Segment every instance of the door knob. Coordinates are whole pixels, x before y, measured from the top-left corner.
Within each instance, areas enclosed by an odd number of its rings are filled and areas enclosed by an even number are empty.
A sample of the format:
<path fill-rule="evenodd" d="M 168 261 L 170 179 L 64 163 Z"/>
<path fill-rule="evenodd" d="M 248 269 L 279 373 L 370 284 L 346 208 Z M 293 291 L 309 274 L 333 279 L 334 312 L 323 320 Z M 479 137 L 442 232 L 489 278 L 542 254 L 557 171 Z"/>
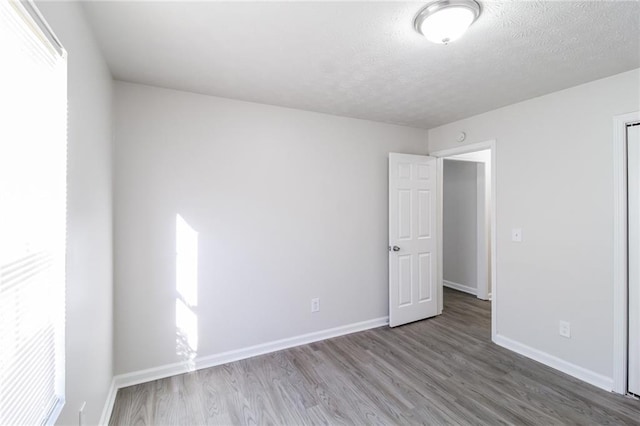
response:
<path fill-rule="evenodd" d="M 393 251 L 396 252 L 400 250 L 400 249 L 399 247 L 394 245 L 392 248 Z"/>

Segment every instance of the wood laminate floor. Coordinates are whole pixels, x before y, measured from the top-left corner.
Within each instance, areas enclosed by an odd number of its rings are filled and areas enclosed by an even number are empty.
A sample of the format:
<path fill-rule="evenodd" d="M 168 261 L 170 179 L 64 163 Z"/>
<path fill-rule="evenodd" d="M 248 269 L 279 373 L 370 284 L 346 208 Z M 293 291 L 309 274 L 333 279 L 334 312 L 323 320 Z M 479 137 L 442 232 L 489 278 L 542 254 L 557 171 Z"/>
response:
<path fill-rule="evenodd" d="M 110 425 L 226 425 L 381 424 L 390 425 L 413 424 L 488 424 L 546 425 L 563 424 L 640 424 L 640 401 L 609 393 L 495 345 L 490 340 L 490 303 L 453 290 L 445 289 L 445 310 L 441 316 L 392 329 L 384 327 L 319 342 L 195 372 L 122 389 L 118 392 Z"/>

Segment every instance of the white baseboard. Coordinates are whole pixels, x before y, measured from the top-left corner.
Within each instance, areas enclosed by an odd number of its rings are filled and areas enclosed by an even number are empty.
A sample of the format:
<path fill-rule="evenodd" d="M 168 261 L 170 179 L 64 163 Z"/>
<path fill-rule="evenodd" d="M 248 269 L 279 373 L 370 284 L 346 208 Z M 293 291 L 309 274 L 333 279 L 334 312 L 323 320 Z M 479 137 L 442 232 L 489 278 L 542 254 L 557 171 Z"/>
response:
<path fill-rule="evenodd" d="M 117 392 L 118 388 L 116 386 L 115 379 L 112 379 L 108 392 L 104 407 L 101 415 L 99 424 L 104 426 L 108 425 L 112 412 L 114 405 Z"/>
<path fill-rule="evenodd" d="M 443 286 L 451 288 L 460 291 L 474 295 L 477 295 L 477 289 L 472 287 L 457 283 L 451 281 L 443 280 Z"/>
<path fill-rule="evenodd" d="M 508 338 L 501 335 L 496 335 L 493 342 L 505 348 L 532 359 L 548 366 L 572 376 L 588 383 L 607 391 L 613 391 L 613 379 L 594 372 L 544 352 Z"/>
<path fill-rule="evenodd" d="M 211 367 L 256 356 L 327 339 L 383 326 L 388 324 L 388 316 L 337 327 L 265 343 L 241 349 L 196 358 L 191 365 L 179 362 L 115 376 L 114 380 L 115 386 L 118 389 L 192 371 Z"/>

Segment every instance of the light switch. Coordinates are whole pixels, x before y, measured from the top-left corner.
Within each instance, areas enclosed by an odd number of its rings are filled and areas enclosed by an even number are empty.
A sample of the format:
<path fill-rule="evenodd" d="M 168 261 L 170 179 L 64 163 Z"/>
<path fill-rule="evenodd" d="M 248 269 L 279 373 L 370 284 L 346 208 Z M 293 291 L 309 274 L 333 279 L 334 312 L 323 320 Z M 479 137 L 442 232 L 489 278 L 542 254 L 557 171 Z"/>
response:
<path fill-rule="evenodd" d="M 515 242 L 521 242 L 522 240 L 522 229 L 520 228 L 513 228 L 512 231 L 512 241 Z"/>

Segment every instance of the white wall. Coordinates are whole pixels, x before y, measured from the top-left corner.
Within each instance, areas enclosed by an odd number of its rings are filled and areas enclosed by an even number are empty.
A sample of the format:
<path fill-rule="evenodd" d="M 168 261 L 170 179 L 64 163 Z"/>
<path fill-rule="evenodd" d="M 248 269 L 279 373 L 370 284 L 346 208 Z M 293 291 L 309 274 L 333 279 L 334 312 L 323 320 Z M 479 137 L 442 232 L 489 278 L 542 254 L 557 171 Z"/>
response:
<path fill-rule="evenodd" d="M 429 130 L 429 151 L 435 151 L 456 146 L 456 136 L 461 131 L 466 131 L 468 144 L 496 138 L 497 210 L 497 334 L 608 378 L 612 378 L 613 283 L 612 237 L 613 221 L 613 179 L 612 116 L 640 109 L 640 70 L 635 70 L 503 108 Z M 571 321 L 571 339 L 559 337 L 558 320 Z M 523 228 L 523 243 L 511 243 L 511 227 Z"/>
<path fill-rule="evenodd" d="M 387 152 L 425 154 L 427 131 L 126 83 L 115 83 L 115 313 L 115 367 L 119 374 L 182 361 L 176 350 L 176 215 L 180 214 L 198 234 L 198 301 L 196 311 L 199 331 L 198 357 L 204 356 L 388 315 Z M 310 314 L 310 298 L 320 297 L 321 312 Z"/>
<path fill-rule="evenodd" d="M 474 162 L 445 160 L 443 170 L 443 279 L 463 291 L 477 291 L 477 213 L 478 205 L 477 192 L 478 164 Z"/>
<path fill-rule="evenodd" d="M 111 111 L 112 79 L 89 29 L 86 25 L 79 2 L 39 2 L 38 7 L 68 52 L 68 183 L 66 321 L 66 403 L 57 424 L 78 425 L 78 412 L 83 402 L 87 402 L 85 413 L 85 424 L 96 424 L 99 420 L 113 375 L 112 362 L 112 207 L 111 184 Z"/>

